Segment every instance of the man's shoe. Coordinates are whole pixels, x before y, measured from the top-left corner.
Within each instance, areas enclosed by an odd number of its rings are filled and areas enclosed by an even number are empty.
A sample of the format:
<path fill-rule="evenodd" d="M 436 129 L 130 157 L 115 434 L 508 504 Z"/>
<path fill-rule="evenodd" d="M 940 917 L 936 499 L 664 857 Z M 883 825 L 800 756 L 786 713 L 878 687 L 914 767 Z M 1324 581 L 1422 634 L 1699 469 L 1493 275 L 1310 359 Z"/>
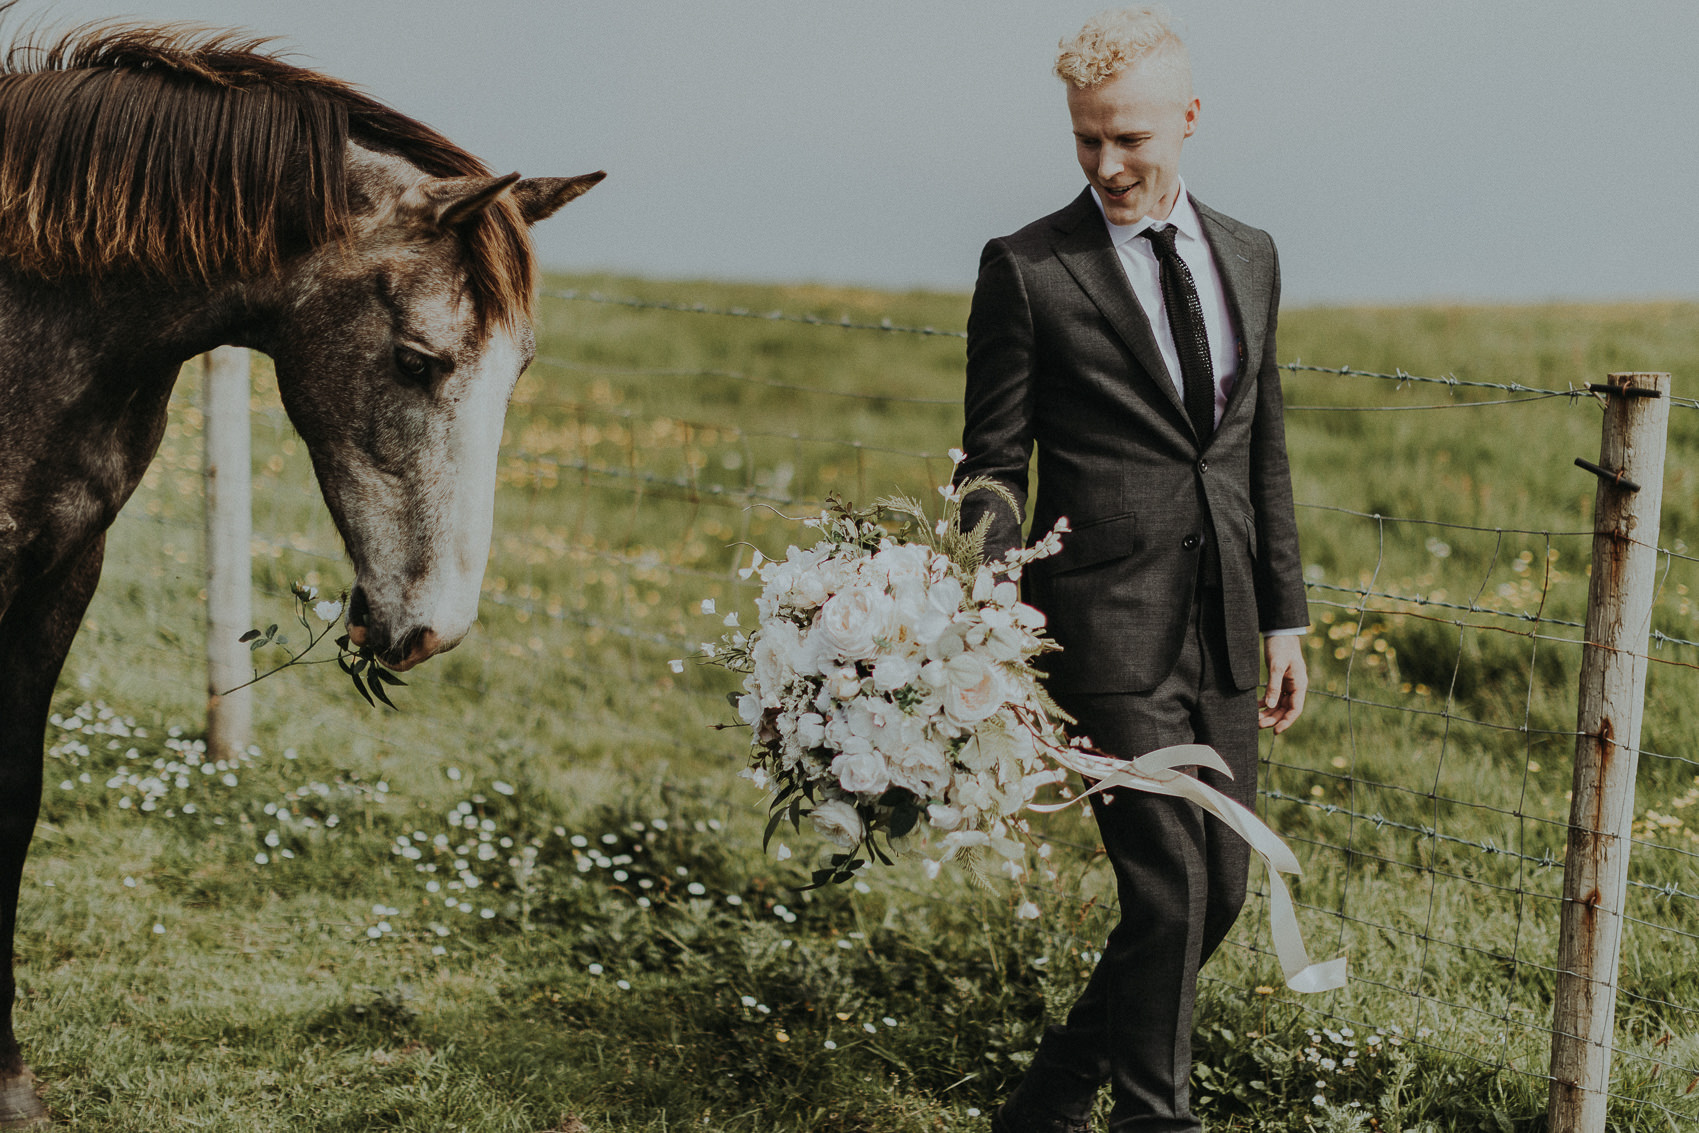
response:
<path fill-rule="evenodd" d="M 1090 1133 L 1090 1120 L 1077 1120 L 1058 1115 L 1035 1115 L 1016 1108 L 1010 1103 L 1004 1103 L 993 1112 L 991 1125 L 992 1133 Z"/>

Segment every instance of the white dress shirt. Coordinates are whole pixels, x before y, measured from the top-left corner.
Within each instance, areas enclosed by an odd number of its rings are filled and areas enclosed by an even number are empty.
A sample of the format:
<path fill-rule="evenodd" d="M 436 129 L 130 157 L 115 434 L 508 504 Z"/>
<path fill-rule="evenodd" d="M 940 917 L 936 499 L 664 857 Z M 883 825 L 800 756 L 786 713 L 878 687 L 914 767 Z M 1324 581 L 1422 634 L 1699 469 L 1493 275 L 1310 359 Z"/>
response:
<path fill-rule="evenodd" d="M 1214 377 L 1214 423 L 1219 426 L 1227 399 L 1239 375 L 1239 345 L 1225 291 L 1211 251 L 1182 179 L 1168 220 L 1154 223 L 1148 217 L 1128 226 L 1109 221 L 1095 189 L 1090 196 L 1099 209 L 1132 290 L 1149 321 L 1176 392 L 1184 404 L 1183 375 L 1165 305 L 1160 280 L 1160 262 L 1150 241 L 1141 235 L 1146 229 L 1168 225 L 1176 229 L 1175 249 L 1191 273 L 1204 319 Z M 1263 630 L 1263 637 L 1300 635 L 1307 632 L 1307 626 Z"/>
<path fill-rule="evenodd" d="M 1184 404 L 1183 374 L 1165 306 L 1160 280 L 1160 262 L 1149 240 L 1141 235 L 1147 228 L 1169 226 L 1176 228 L 1176 250 L 1192 275 L 1204 319 L 1214 377 L 1214 423 L 1219 425 L 1227 399 L 1238 376 L 1239 344 L 1224 288 L 1196 213 L 1182 180 L 1169 218 L 1155 223 L 1148 218 L 1126 226 L 1104 220 L 1128 281 L 1149 322 L 1176 391 Z M 1094 190 L 1091 195 L 1102 215 L 1104 206 Z"/>

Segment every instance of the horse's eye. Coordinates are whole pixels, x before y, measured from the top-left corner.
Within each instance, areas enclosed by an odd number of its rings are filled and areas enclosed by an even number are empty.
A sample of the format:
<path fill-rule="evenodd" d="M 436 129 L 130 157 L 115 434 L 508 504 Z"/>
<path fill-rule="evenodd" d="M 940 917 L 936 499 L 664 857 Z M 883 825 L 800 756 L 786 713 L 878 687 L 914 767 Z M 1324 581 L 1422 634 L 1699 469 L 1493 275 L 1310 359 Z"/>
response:
<path fill-rule="evenodd" d="M 395 364 L 404 378 L 410 382 L 421 383 L 428 381 L 431 373 L 431 363 L 425 356 L 404 347 L 397 347 L 394 353 Z"/>

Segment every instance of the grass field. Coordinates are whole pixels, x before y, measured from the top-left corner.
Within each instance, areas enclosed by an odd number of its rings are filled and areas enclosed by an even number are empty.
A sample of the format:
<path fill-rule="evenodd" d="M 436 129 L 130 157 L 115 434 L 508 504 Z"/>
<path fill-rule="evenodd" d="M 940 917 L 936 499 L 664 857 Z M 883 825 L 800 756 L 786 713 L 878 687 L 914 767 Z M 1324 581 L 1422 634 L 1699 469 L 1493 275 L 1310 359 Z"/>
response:
<path fill-rule="evenodd" d="M 113 534 L 105 578 L 62 681 L 18 947 L 21 1037 L 64 1127 L 89 1130 L 844 1131 L 977 1130 L 1081 981 L 1112 912 L 1092 825 L 1069 813 L 1047 823 L 1057 877 L 1027 891 L 1044 915 L 1015 919 L 1017 894 L 899 868 L 829 892 L 798 893 L 816 846 L 804 834 L 786 863 L 761 854 L 762 798 L 736 778 L 743 734 L 723 731 L 725 674 L 667 664 L 723 630 L 698 604 L 749 605 L 735 572 L 749 543 L 779 554 L 823 494 L 925 493 L 945 476 L 960 426 L 960 340 L 648 309 L 553 297 L 542 303 L 539 356 L 511 410 L 482 625 L 461 648 L 410 675 L 397 713 L 367 708 L 333 666 L 289 671 L 258 686 L 256 750 L 232 766 L 209 765 L 196 745 L 202 708 L 198 388 L 186 372 L 166 446 Z M 1257 900 L 1206 975 L 1195 1088 L 1213 1129 L 1541 1130 L 1546 1049 L 1578 661 L 1595 482 L 1571 460 L 1598 455 L 1599 412 L 1591 401 L 1478 390 L 1298 371 L 1287 380 L 1290 443 L 1315 623 L 1309 653 L 1318 694 L 1300 727 L 1265 750 L 1264 813 L 1306 862 L 1299 895 L 1312 952 L 1350 954 L 1355 983 L 1311 1000 L 1280 990 Z M 1615 1128 L 1659 1131 L 1699 1117 L 1699 767 L 1693 562 L 1684 556 L 1699 503 L 1699 409 L 1673 411 L 1656 628 L 1673 640 L 1655 653 L 1640 776 L 1634 898 L 1618 1033 Z M 1598 306 L 1289 311 L 1280 356 L 1320 365 L 1567 390 L 1621 369 L 1671 370 L 1680 396 L 1699 366 L 1699 306 Z M 254 387 L 258 619 L 288 623 L 292 579 L 335 590 L 351 575 L 271 386 Z M 597 278 L 554 279 L 552 288 L 904 326 L 962 327 L 964 296 Z"/>

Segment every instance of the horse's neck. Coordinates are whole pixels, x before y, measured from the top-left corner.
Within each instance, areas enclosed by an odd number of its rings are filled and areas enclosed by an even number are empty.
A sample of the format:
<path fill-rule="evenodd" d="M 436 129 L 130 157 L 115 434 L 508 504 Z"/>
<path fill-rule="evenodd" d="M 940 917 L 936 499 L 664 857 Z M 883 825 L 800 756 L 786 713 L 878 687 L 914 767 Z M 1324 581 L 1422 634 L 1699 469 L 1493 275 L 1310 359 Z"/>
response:
<path fill-rule="evenodd" d="M 19 553 L 50 561 L 80 545 L 108 525 L 138 484 L 162 437 L 170 394 L 182 361 L 233 337 L 229 296 L 212 293 L 188 293 L 154 285 L 108 282 L 97 290 L 71 280 L 46 284 L 0 271 L 0 422 L 4 422 L 0 469 L 0 587 Z"/>

